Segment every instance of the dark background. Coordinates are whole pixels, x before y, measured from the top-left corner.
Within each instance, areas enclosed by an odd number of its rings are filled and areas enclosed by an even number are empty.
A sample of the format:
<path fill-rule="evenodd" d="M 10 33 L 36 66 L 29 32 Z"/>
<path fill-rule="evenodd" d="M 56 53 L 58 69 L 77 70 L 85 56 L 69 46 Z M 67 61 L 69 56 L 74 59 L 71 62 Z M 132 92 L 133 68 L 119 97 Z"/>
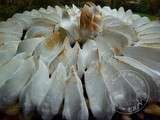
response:
<path fill-rule="evenodd" d="M 48 5 L 53 6 L 57 5 L 62 6 L 66 4 L 70 6 L 73 4 L 77 5 L 78 7 L 82 7 L 86 2 L 90 1 L 96 4 L 98 4 L 102 6 L 108 5 L 112 7 L 113 8 L 119 8 L 120 6 L 124 6 L 125 9 L 132 9 L 134 12 L 139 14 L 143 16 L 144 15 L 149 17 L 152 19 L 158 19 L 156 18 L 160 16 L 160 0 L 0 0 L 0 21 L 5 20 L 10 17 L 15 13 L 20 12 L 20 13 L 26 10 L 38 9 L 41 7 L 42 7 L 46 8 Z"/>

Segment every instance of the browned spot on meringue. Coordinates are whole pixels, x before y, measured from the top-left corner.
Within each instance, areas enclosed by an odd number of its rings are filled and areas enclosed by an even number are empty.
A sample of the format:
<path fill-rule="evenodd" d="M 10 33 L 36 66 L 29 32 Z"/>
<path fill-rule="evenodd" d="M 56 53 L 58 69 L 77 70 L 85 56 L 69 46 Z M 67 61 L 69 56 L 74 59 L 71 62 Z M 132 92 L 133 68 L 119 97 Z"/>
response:
<path fill-rule="evenodd" d="M 46 41 L 45 43 L 45 47 L 49 49 L 51 49 L 57 45 L 64 42 L 65 38 L 66 38 L 67 34 L 66 30 L 60 27 L 58 30 L 59 31 L 54 31 L 49 37 Z"/>
<path fill-rule="evenodd" d="M 112 48 L 113 53 L 116 55 L 121 55 L 122 53 L 122 48 L 118 48 L 114 47 L 116 48 Z"/>
<path fill-rule="evenodd" d="M 99 14 L 96 14 L 93 19 L 94 22 L 96 23 L 100 23 L 102 18 L 103 17 Z"/>
<path fill-rule="evenodd" d="M 74 65 L 73 64 L 70 68 L 69 78 L 70 79 L 66 80 L 66 84 L 68 84 L 71 80 L 72 82 L 72 83 L 76 84 L 78 79 L 80 80 L 79 76 L 78 75 L 77 71 Z"/>
<path fill-rule="evenodd" d="M 100 62 L 97 62 L 96 65 L 96 69 L 100 74 L 101 70 L 101 66 Z"/>
<path fill-rule="evenodd" d="M 46 48 L 51 49 L 61 41 L 60 32 L 59 31 L 55 31 L 47 40 L 45 44 Z"/>
<path fill-rule="evenodd" d="M 93 5 L 91 4 L 88 5 L 90 6 L 86 5 L 81 9 L 80 22 L 80 29 L 86 29 L 90 31 L 91 32 L 96 32 L 98 30 L 100 22 L 101 22 L 101 15 L 99 13 L 95 13 L 93 9 L 94 9 L 94 3 Z"/>
<path fill-rule="evenodd" d="M 66 50 L 65 47 L 58 55 L 56 58 L 59 57 L 60 59 L 64 59 Z"/>
<path fill-rule="evenodd" d="M 40 33 L 36 33 L 33 37 L 40 37 L 44 36 L 44 33 L 38 32 Z"/>
<path fill-rule="evenodd" d="M 90 24 L 90 23 L 92 20 L 92 15 L 93 15 L 91 11 L 89 6 L 85 6 L 81 9 L 80 22 L 80 28 L 89 28 Z"/>

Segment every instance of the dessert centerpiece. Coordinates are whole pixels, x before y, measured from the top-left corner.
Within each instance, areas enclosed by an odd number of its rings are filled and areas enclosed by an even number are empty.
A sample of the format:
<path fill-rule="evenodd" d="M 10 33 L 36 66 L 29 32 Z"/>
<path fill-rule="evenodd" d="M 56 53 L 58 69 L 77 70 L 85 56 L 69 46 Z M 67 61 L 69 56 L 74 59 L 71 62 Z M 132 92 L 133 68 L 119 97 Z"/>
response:
<path fill-rule="evenodd" d="M 7 111 L 9 114 L 17 111 L 10 111 L 11 107 L 19 109 L 23 116 L 28 120 L 35 110 L 43 120 L 49 120 L 53 118 L 58 114 L 62 115 L 67 120 L 88 120 L 91 113 L 95 119 L 104 120 L 110 120 L 115 112 L 127 114 L 135 113 L 143 109 L 148 102 L 160 102 L 160 25 L 159 21 L 152 21 L 146 17 L 142 17 L 134 13 L 130 10 L 125 11 L 122 6 L 117 10 L 107 6 L 103 7 L 97 6 L 91 3 L 86 3 L 82 9 L 78 9 L 74 4 L 71 8 L 67 6 L 63 7 L 55 6 L 55 8 L 48 6 L 47 9 L 41 8 L 38 10 L 26 11 L 22 13 L 17 13 L 6 21 L 0 23 L 0 110 Z"/>

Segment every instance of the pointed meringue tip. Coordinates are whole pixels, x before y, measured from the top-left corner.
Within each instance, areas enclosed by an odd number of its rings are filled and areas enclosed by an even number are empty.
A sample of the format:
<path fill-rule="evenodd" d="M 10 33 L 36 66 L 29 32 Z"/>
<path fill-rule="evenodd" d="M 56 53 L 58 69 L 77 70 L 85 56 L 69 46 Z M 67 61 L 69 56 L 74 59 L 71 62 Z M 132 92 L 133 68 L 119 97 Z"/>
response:
<path fill-rule="evenodd" d="M 57 67 L 57 71 L 62 72 L 65 76 L 66 74 L 66 68 L 62 62 L 60 62 Z"/>
<path fill-rule="evenodd" d="M 78 49 L 79 51 L 80 47 L 79 42 L 77 40 L 73 48 L 76 49 Z"/>
<path fill-rule="evenodd" d="M 66 84 L 70 83 L 71 81 L 74 82 L 72 81 L 77 82 L 77 78 L 78 80 L 79 78 L 76 71 L 74 66 L 72 65 L 70 68 L 69 77 L 66 81 Z"/>
<path fill-rule="evenodd" d="M 76 40 L 75 46 L 79 46 L 79 42 L 77 41 Z"/>
<path fill-rule="evenodd" d="M 76 72 L 75 66 L 72 65 L 70 69 L 71 70 L 70 73 L 71 71 L 71 76 L 73 76 L 77 79 L 79 79 L 78 75 L 77 74 L 77 70 Z"/>
<path fill-rule="evenodd" d="M 76 8 L 78 7 L 74 4 L 72 4 L 72 8 Z"/>
<path fill-rule="evenodd" d="M 59 69 L 60 68 L 64 68 L 64 66 L 62 62 L 60 62 L 57 67 Z"/>
<path fill-rule="evenodd" d="M 118 10 L 124 10 L 124 7 L 121 6 Z"/>
<path fill-rule="evenodd" d="M 75 69 L 76 68 L 72 65 L 70 69 L 71 69 L 71 73 L 75 74 L 76 73 Z"/>

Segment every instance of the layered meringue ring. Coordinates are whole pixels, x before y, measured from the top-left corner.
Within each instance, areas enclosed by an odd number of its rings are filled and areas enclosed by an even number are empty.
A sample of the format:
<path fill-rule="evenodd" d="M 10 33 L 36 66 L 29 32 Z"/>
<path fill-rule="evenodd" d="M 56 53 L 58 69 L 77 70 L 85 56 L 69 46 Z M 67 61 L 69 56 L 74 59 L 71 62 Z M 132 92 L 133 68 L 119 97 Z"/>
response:
<path fill-rule="evenodd" d="M 47 9 L 41 8 L 38 10 L 26 11 L 22 13 L 17 13 L 6 21 L 0 23 L 0 110 L 4 110 L 14 104 L 19 104 L 22 114 L 26 117 L 35 111 L 40 115 L 43 120 L 49 120 L 58 114 L 62 115 L 66 120 L 88 120 L 91 113 L 95 119 L 104 120 L 111 120 L 114 113 L 119 112 L 126 114 L 131 114 L 142 110 L 149 101 L 160 102 L 160 21 L 152 21 L 146 17 L 142 17 L 137 14 L 133 14 L 131 10 L 125 11 L 122 6 L 117 10 L 106 6 L 102 7 L 91 4 L 86 4 L 83 8 L 79 9 L 75 5 L 62 7 L 56 6 L 54 8 L 48 5 Z"/>

